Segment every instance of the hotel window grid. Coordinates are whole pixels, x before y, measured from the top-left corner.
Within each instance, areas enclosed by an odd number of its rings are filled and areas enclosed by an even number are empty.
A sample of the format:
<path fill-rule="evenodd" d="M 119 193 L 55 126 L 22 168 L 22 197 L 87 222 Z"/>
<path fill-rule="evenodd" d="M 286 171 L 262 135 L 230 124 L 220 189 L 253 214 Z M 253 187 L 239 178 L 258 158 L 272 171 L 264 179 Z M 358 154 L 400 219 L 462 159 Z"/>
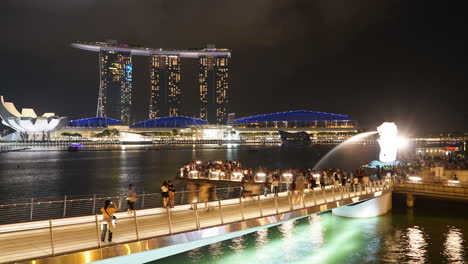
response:
<path fill-rule="evenodd" d="M 131 117 L 131 103 L 132 81 L 132 71 L 133 73 L 132 58 L 130 52 L 118 52 L 111 50 L 101 50 L 99 55 L 100 77 L 100 87 L 98 96 L 97 117 L 106 117 L 121 120 L 123 124 L 129 124 Z"/>

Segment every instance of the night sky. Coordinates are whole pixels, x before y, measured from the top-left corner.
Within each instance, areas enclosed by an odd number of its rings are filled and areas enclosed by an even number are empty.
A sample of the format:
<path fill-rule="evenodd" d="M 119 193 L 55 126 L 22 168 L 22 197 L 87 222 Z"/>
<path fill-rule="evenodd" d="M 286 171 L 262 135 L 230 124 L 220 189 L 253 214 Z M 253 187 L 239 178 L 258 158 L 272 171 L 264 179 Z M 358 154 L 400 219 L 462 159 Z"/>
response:
<path fill-rule="evenodd" d="M 157 48 L 197 48 L 213 42 L 217 47 L 232 49 L 230 99 L 229 112 L 234 112 L 239 117 L 266 113 L 301 109 L 346 114 L 358 121 L 363 129 L 373 129 L 383 121 L 395 121 L 401 130 L 414 134 L 429 131 L 468 129 L 468 1 L 403 1 L 366 0 L 362 1 L 334 0 L 170 0 L 166 1 L 90 0 L 7 0 L 0 3 L 0 52 L 1 94 L 19 107 L 34 107 L 38 113 L 51 112 L 72 118 L 95 116 L 99 83 L 98 68 L 98 54 L 71 48 L 70 43 L 77 40 L 88 41 L 115 39 L 119 42 Z M 134 57 L 133 117 L 136 122 L 147 118 L 149 100 L 149 57 Z M 182 64 L 183 115 L 198 116 L 197 60 L 184 59 Z"/>

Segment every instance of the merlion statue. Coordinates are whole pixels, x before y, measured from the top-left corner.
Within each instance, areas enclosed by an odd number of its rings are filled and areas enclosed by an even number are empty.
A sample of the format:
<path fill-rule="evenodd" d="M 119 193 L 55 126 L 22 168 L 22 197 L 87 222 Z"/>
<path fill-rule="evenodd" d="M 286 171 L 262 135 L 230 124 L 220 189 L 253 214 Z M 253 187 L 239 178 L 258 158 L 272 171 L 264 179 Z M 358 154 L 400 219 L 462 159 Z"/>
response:
<path fill-rule="evenodd" d="M 381 150 L 380 153 L 379 158 L 381 162 L 395 162 L 397 155 L 397 142 L 398 142 L 397 138 L 398 130 L 396 125 L 392 122 L 385 122 L 377 128 L 377 130 L 380 136 L 378 140 L 379 145 Z"/>

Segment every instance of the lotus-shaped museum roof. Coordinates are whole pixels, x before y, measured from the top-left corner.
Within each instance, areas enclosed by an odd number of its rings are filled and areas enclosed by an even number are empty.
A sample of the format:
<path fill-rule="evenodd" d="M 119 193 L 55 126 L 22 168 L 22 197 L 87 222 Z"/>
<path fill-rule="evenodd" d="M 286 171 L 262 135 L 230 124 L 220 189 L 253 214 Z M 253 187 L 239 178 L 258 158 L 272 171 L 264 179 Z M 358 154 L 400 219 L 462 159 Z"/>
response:
<path fill-rule="evenodd" d="M 59 117 L 52 113 L 45 113 L 41 116 L 37 116 L 35 111 L 31 108 L 23 108 L 20 113 L 16 108 L 14 104 L 10 102 L 5 102 L 3 96 L 0 96 L 0 117 L 2 120 L 2 124 L 3 124 L 12 128 L 18 132 L 29 133 L 42 133 L 53 132 L 58 130 L 62 128 L 67 122 L 67 117 Z"/>

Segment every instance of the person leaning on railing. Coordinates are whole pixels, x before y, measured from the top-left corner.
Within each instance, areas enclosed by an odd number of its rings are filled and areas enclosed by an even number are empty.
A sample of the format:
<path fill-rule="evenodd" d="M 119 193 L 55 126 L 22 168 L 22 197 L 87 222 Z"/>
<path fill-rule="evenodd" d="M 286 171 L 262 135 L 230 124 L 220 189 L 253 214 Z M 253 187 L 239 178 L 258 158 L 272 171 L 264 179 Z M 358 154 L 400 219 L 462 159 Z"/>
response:
<path fill-rule="evenodd" d="M 103 208 L 101 208 L 101 211 L 103 215 L 103 221 L 101 227 L 102 231 L 101 236 L 101 240 L 104 244 L 105 240 L 105 237 L 108 230 L 108 242 L 110 243 L 112 242 L 112 238 L 113 232 L 115 228 L 115 223 L 116 217 L 115 219 L 114 213 L 119 210 L 118 206 L 114 203 L 109 200 L 106 200 Z"/>

